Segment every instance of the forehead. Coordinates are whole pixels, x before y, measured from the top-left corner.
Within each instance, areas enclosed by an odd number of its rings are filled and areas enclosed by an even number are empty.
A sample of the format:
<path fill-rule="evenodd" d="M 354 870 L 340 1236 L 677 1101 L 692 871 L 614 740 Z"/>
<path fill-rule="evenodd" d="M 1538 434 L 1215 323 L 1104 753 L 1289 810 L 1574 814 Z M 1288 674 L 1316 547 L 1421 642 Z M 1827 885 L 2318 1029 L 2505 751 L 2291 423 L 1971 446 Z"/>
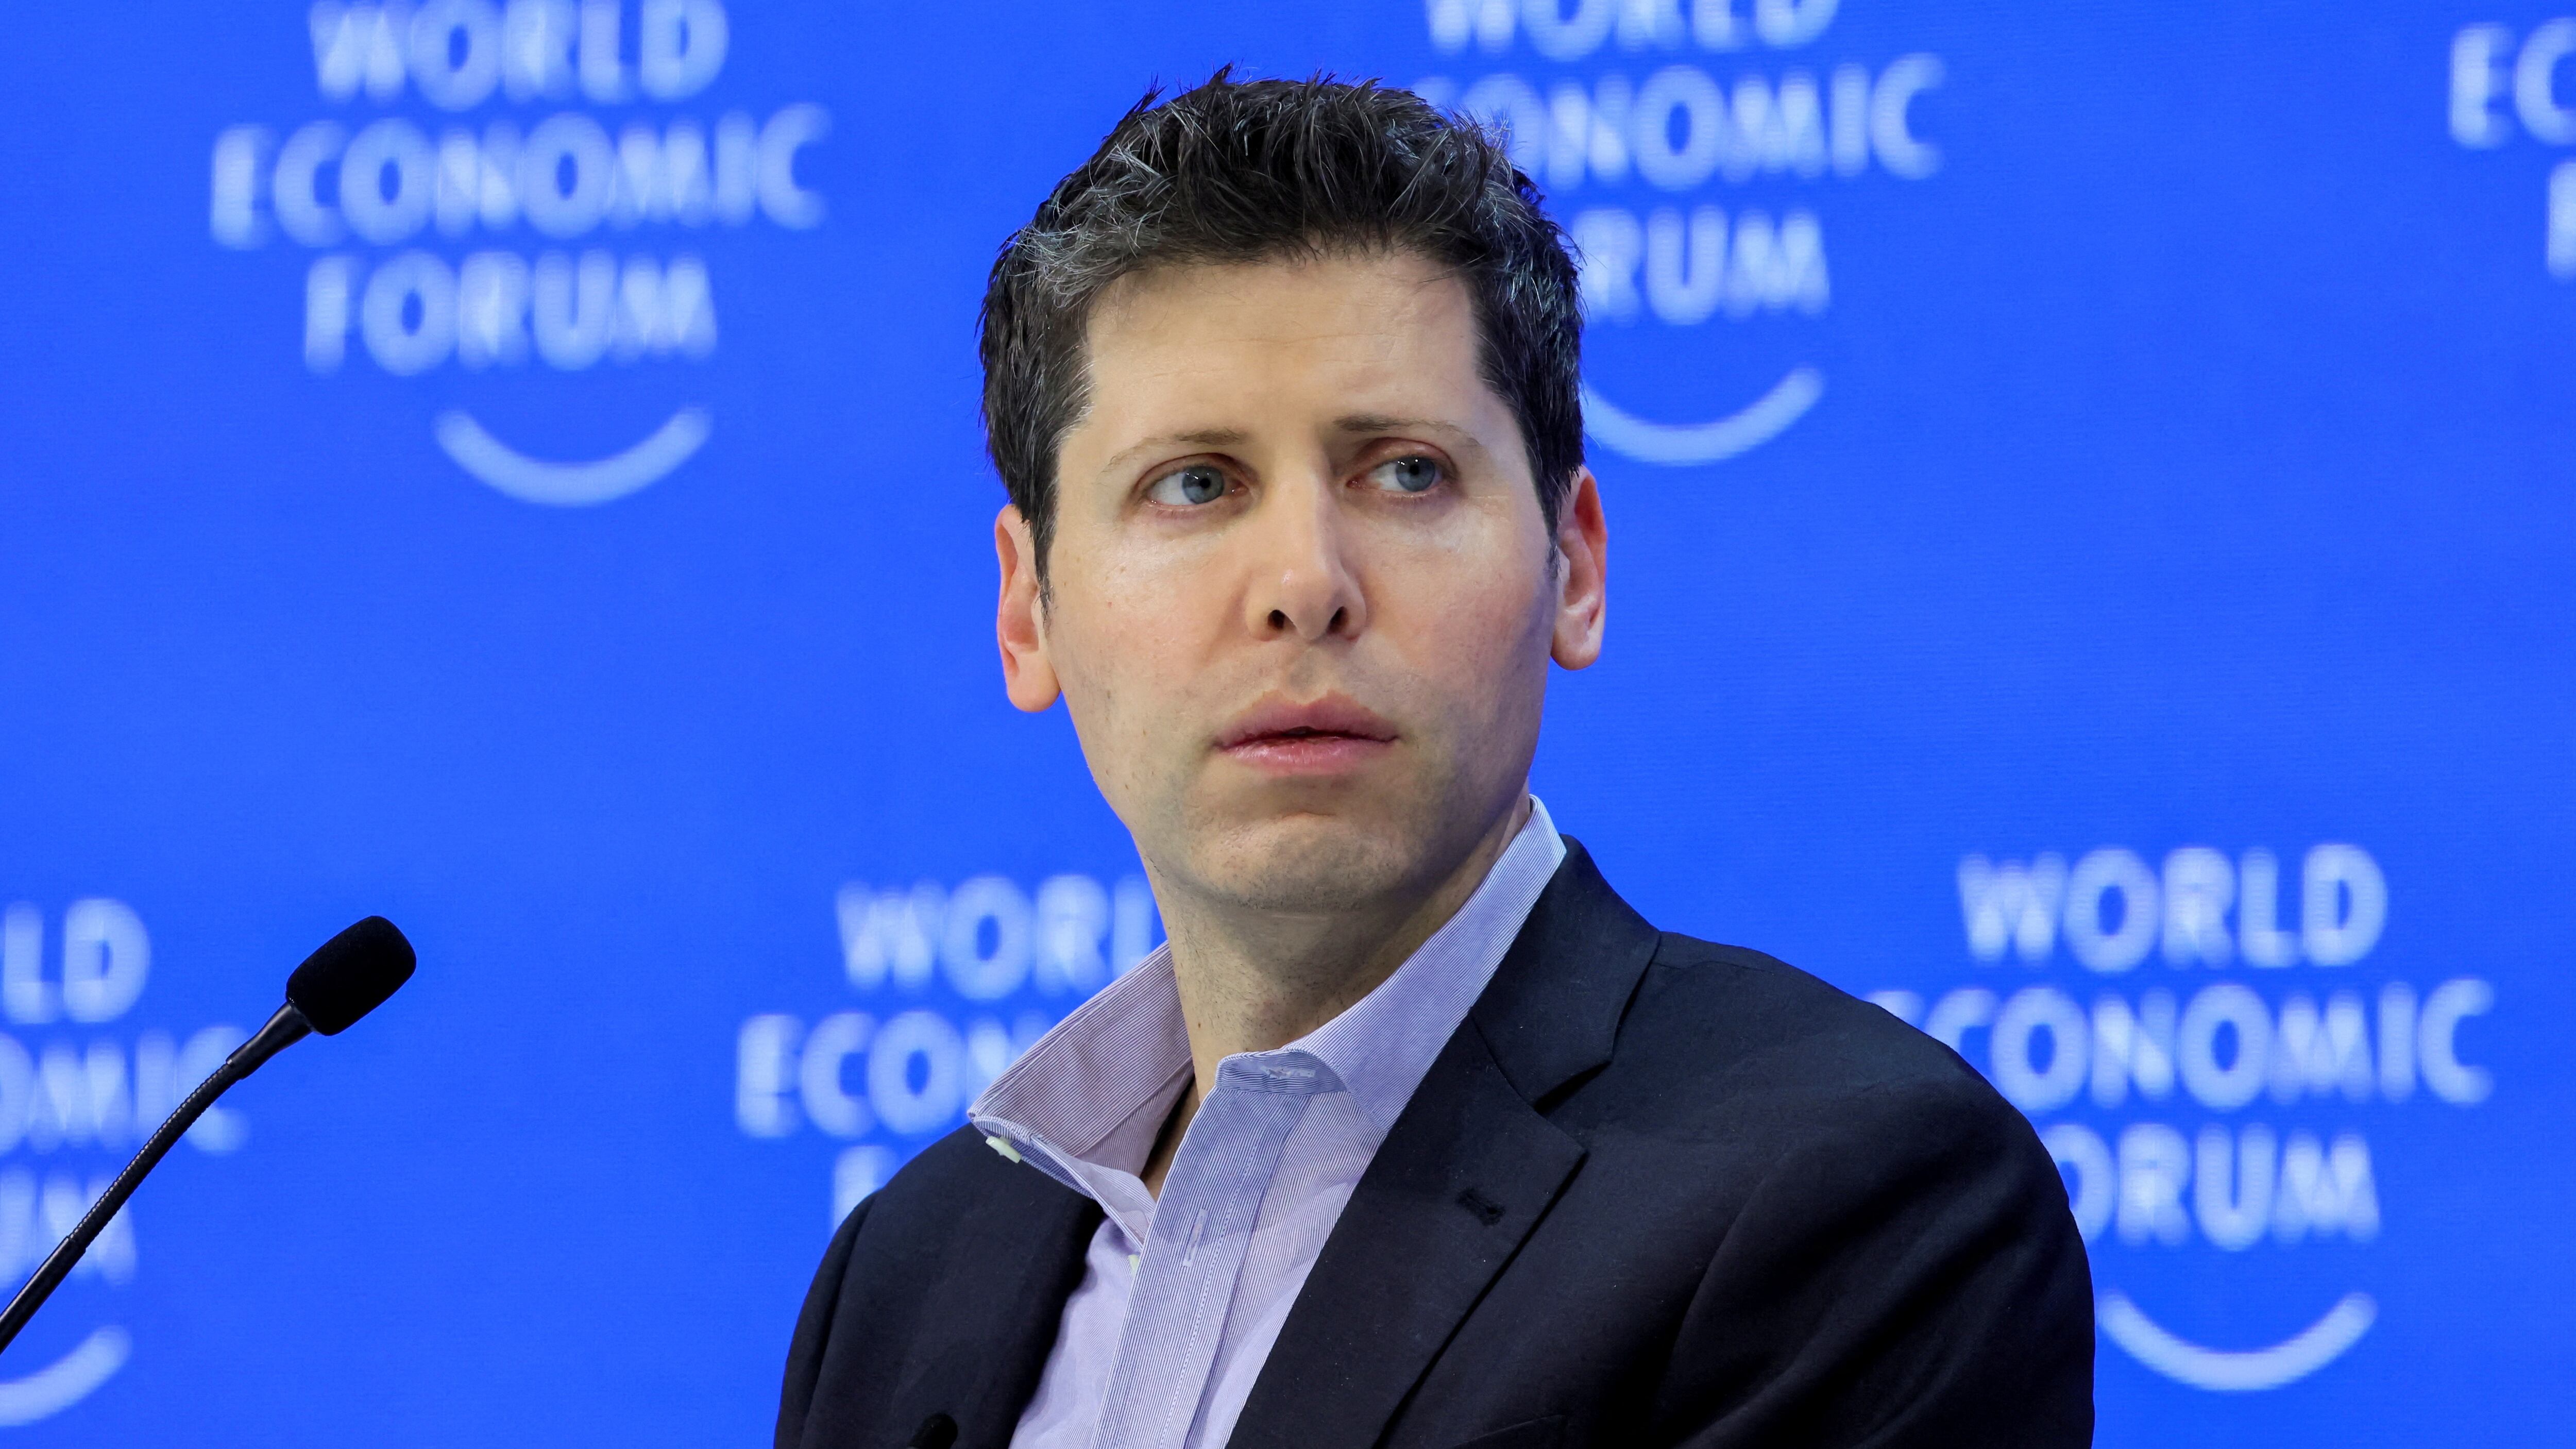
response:
<path fill-rule="evenodd" d="M 1450 413 L 1500 407 L 1477 366 L 1477 330 L 1470 292 L 1455 273 L 1413 252 L 1369 252 L 1262 262 L 1165 266 L 1130 275 L 1104 291 L 1089 320 L 1087 339 L 1090 403 L 1084 422 L 1114 433 L 1205 410 L 1311 403 L 1334 410 L 1402 413 L 1437 404 Z"/>

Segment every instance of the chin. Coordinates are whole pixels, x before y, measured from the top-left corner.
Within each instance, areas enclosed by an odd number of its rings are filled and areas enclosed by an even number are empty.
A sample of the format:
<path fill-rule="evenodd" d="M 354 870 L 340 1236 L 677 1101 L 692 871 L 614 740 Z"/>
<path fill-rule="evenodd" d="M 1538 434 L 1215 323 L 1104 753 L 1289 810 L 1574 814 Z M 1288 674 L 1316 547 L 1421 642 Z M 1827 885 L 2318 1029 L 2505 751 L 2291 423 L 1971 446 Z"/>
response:
<path fill-rule="evenodd" d="M 1299 812 L 1211 830 L 1197 851 L 1200 881 L 1211 892 L 1252 908 L 1302 914 L 1346 911 L 1355 904 L 1418 885 L 1423 875 L 1440 873 L 1432 860 L 1435 832 L 1387 820 Z"/>

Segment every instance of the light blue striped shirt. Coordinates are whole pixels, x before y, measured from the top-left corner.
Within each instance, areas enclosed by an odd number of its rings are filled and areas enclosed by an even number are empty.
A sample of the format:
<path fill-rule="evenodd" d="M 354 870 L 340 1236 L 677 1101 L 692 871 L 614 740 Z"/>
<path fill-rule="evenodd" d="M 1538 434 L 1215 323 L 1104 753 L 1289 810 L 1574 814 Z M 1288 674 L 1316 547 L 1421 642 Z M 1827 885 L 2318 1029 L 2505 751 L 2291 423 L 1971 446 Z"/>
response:
<path fill-rule="evenodd" d="M 1278 1050 L 1225 1057 L 1173 1160 L 1158 1202 L 1138 1176 L 1192 1066 L 1168 945 L 1062 1022 L 984 1092 L 969 1117 L 1000 1150 L 1099 1202 L 1106 1216 L 1088 1248 L 1084 1276 L 1066 1304 L 1039 1387 L 1015 1429 L 1012 1449 L 1217 1449 L 1225 1443 L 1297 1295 L 1356 1184 L 1429 1067 L 1483 990 L 1566 851 L 1545 809 L 1532 797 L 1530 817 L 1461 909 L 1370 994 L 1307 1036 Z"/>

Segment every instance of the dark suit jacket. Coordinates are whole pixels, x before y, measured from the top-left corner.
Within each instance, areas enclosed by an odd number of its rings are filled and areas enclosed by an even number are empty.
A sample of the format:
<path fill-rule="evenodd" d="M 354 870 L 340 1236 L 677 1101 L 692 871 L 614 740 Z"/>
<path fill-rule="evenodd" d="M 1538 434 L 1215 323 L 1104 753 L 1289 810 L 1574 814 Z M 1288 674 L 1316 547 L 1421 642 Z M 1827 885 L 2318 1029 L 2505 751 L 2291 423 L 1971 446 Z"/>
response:
<path fill-rule="evenodd" d="M 2092 1306 L 2087 1264 L 2057 1172 L 2027 1123 L 1954 1054 L 1885 1013 L 1762 954 L 1655 931 L 1606 885 L 1580 846 L 1574 844 L 1482 996 L 1440 1054 L 1359 1183 L 1283 1327 L 1239 1420 L 1232 1449 L 1476 1449 L 2086 1445 L 2092 1429 Z M 1035 1388 L 1100 1213 L 1093 1203 L 959 1131 L 924 1152 L 849 1216 L 825 1255 L 793 1337 L 776 1435 L 778 1449 L 900 1449 L 931 1414 L 954 1416 L 960 1449 L 1002 1449 Z"/>

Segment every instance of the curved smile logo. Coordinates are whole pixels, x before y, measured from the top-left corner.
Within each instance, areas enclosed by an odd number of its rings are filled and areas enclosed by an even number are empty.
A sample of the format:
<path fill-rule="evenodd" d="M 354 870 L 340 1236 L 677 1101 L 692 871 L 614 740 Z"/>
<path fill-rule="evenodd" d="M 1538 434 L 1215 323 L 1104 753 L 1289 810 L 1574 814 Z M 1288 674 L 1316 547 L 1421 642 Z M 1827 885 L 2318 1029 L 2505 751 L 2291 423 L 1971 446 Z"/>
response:
<path fill-rule="evenodd" d="M 213 1070 L 246 1036 L 236 1026 L 210 1025 L 180 1040 L 159 1029 L 118 1037 L 114 1027 L 140 1000 L 151 969 L 150 941 L 140 917 L 120 900 L 92 898 L 71 902 L 52 930 L 40 908 L 21 901 L 0 912 L 0 1011 L 10 1030 L 0 1036 L 0 1276 L 23 1282 L 104 1192 L 124 1157 L 179 1101 L 183 1090 Z M 132 1333 L 112 1320 L 115 1295 L 136 1277 L 138 1253 L 130 1206 L 116 1215 L 16 1352 L 33 1360 L 52 1354 L 40 1367 L 0 1380 L 0 1427 L 45 1419 L 82 1400 L 120 1373 L 135 1350 Z M 223 1155 L 241 1147 L 248 1128 L 238 1108 L 210 1108 L 186 1137 L 197 1150 Z M 68 1323 L 69 1348 L 41 1349 L 47 1332 Z"/>
<path fill-rule="evenodd" d="M 1942 60 L 1920 52 L 1881 62 L 1790 63 L 1827 34 L 1838 0 L 1430 0 L 1424 0 L 1431 41 L 1445 55 L 1527 59 L 1527 70 L 1499 70 L 1465 81 L 1435 76 L 1416 85 L 1431 100 L 1504 129 L 1517 164 L 1546 190 L 1579 256 L 1593 366 L 1583 396 L 1586 431 L 1597 443 L 1638 462 L 1681 467 L 1723 461 L 1771 440 L 1807 416 L 1827 390 L 1823 369 L 1798 354 L 1798 329 L 1762 325 L 1821 318 L 1832 301 L 1825 226 L 1807 199 L 1818 185 L 1852 184 L 1873 172 L 1911 182 L 1936 173 L 1941 153 L 1916 130 L 1915 101 L 1944 82 Z M 1617 396 L 1601 379 L 1644 343 L 1665 369 L 1681 338 L 1713 327 L 1761 332 L 1786 349 L 1767 379 L 1747 387 L 1709 374 L 1624 381 Z M 1717 357 L 1745 352 L 1742 336 L 1730 336 Z M 1659 395 L 1630 398 L 1630 386 Z"/>
<path fill-rule="evenodd" d="M 2474 1109 L 2494 1093 L 2493 1074 L 2471 1061 L 2470 1036 L 2497 1001 L 2490 982 L 2467 976 L 2421 984 L 2370 966 L 2389 918 L 2389 886 L 2375 858 L 2356 845 L 2325 842 L 2290 860 L 2263 848 L 2176 847 L 2157 866 L 2122 846 L 2018 859 L 1965 856 L 1955 878 L 1975 981 L 1943 992 L 1881 991 L 1871 999 L 1960 1052 L 2033 1121 L 2066 1178 L 2072 1215 L 2092 1251 L 2100 1333 L 2141 1365 L 2181 1384 L 2218 1393 L 2276 1389 L 2317 1373 L 2366 1338 L 2380 1314 L 2367 1283 L 2382 1251 L 2381 1156 L 2368 1130 L 2394 1113 Z M 2164 1286 L 2207 1265 L 2212 1253 L 2241 1287 L 2221 1300 Z M 2093 981 L 2073 989 L 2044 975 L 2062 951 Z M 2346 1286 L 2319 1294 L 2316 1282 L 2341 1276 Z M 1997 979 L 2012 960 L 2024 980 Z"/>
<path fill-rule="evenodd" d="M 720 0 L 434 0 L 347 4 L 318 0 L 307 15 L 312 75 L 330 115 L 290 127 L 243 123 L 223 130 L 213 143 L 209 226 L 219 245 L 247 251 L 278 244 L 310 249 L 302 296 L 304 364 L 316 376 L 340 375 L 358 357 L 394 378 L 442 372 L 587 374 L 704 363 L 718 351 L 718 286 L 692 239 L 761 224 L 801 232 L 822 224 L 824 201 L 799 178 L 799 157 L 828 133 L 828 115 L 811 103 L 703 116 L 688 107 L 721 74 L 732 32 Z M 462 406 L 440 410 L 428 428 L 430 442 L 464 473 L 517 500 L 553 506 L 595 505 L 626 496 L 678 470 L 710 440 L 714 418 L 703 402 L 682 400 L 634 422 L 630 442 L 571 458 L 543 434 L 519 437 Z"/>

